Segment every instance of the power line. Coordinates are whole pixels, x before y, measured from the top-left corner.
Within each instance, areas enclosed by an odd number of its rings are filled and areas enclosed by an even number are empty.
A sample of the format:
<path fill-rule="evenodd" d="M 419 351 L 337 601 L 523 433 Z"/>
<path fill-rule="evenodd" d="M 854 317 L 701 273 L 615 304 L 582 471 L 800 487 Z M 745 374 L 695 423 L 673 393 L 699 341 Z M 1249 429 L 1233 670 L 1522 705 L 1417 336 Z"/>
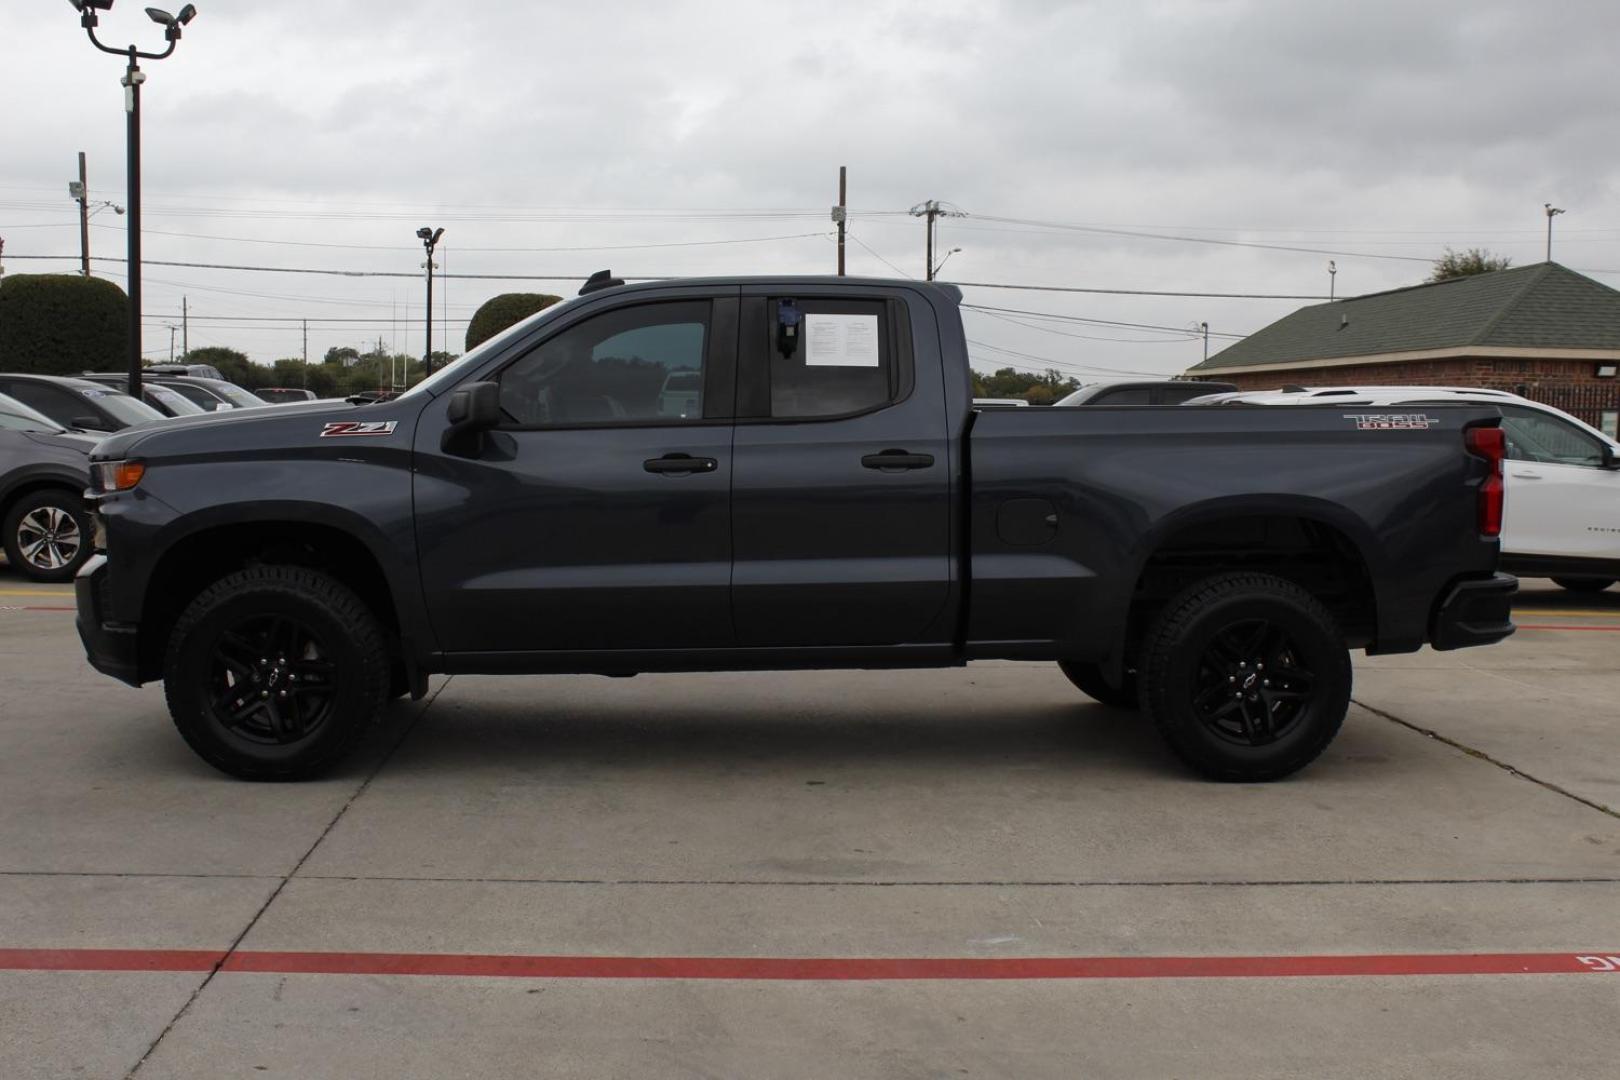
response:
<path fill-rule="evenodd" d="M 1013 315 L 1022 315 L 1042 319 L 1136 329 L 1154 330 L 1184 334 L 1202 333 L 1193 331 L 1190 327 L 1177 327 L 1100 319 L 1095 318 L 990 306 L 986 305 L 962 304 L 962 308 L 987 313 L 992 312 Z M 1248 335 L 1211 332 L 1211 336 L 1231 338 L 1237 341 Z"/>
<path fill-rule="evenodd" d="M 696 247 L 775 242 L 809 238 L 820 238 L 831 234 L 820 232 L 811 232 L 776 236 L 633 244 L 545 247 L 480 247 L 458 246 L 457 251 L 484 253 L 539 253 L 584 252 Z M 223 236 L 145 229 L 144 234 L 203 240 L 329 249 L 386 251 L 397 252 L 414 250 L 410 245 L 374 245 L 329 243 Z M 117 226 L 93 222 L 93 227 L 122 232 Z"/>
<path fill-rule="evenodd" d="M 1303 294 L 1275 294 L 1127 289 L 1069 286 L 1058 286 L 956 281 L 951 283 L 963 288 L 978 288 L 1068 293 L 1231 299 L 1296 300 L 1324 301 L 1330 299 L 1326 295 Z"/>

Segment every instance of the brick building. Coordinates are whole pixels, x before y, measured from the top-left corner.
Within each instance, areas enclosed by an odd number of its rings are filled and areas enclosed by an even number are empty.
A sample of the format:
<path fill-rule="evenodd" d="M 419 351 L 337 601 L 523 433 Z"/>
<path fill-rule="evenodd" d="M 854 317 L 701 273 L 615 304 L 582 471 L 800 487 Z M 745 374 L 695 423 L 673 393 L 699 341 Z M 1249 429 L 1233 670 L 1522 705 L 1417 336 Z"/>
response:
<path fill-rule="evenodd" d="M 1566 410 L 1614 435 L 1620 409 L 1620 291 L 1550 262 L 1356 297 L 1303 308 L 1236 343 L 1186 372 L 1188 377 L 1227 380 L 1245 389 L 1273 389 L 1285 385 L 1434 385 L 1504 389 Z"/>

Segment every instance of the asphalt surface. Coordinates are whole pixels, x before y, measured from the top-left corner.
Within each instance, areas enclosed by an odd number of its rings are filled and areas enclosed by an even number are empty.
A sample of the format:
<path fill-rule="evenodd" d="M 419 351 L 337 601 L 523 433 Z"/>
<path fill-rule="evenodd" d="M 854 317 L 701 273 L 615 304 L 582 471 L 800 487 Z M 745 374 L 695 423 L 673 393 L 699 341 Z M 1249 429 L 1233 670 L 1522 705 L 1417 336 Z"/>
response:
<path fill-rule="evenodd" d="M 1088 702 L 1050 665 L 999 663 L 942 672 L 436 679 L 427 702 L 397 705 L 350 767 L 318 783 L 254 786 L 216 775 L 186 749 L 168 722 L 159 687 L 131 690 L 93 673 L 81 659 L 66 588 L 31 586 L 0 569 L 0 1077 L 1298 1077 L 1620 1077 L 1620 853 L 1620 590 L 1583 598 L 1529 582 L 1514 640 L 1491 649 L 1358 660 L 1354 709 L 1340 738 L 1317 765 L 1283 784 L 1221 786 L 1186 775 L 1135 716 Z"/>

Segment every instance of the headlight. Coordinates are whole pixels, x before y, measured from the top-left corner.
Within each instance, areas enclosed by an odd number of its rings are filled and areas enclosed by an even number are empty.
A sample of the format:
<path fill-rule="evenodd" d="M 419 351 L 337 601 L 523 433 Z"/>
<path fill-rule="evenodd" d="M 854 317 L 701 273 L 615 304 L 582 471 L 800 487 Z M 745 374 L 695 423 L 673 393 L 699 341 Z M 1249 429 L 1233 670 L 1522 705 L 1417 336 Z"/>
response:
<path fill-rule="evenodd" d="M 143 477 L 145 468 L 144 463 L 133 461 L 113 461 L 95 463 L 97 487 L 101 492 L 114 492 L 133 489 Z"/>

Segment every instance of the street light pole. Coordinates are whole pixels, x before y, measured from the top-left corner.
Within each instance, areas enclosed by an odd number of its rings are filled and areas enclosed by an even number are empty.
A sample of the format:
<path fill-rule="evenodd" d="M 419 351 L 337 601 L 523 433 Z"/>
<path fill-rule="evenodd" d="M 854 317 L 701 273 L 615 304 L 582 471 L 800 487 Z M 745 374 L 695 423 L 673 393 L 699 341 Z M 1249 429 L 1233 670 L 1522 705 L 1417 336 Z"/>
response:
<path fill-rule="evenodd" d="M 164 27 L 167 47 L 162 53 L 141 52 L 132 44 L 123 49 L 111 47 L 101 42 L 95 35 L 99 10 L 110 10 L 113 0 L 68 0 L 80 14 L 82 26 L 97 50 L 127 58 L 126 72 L 122 80 L 125 92 L 129 216 L 127 266 L 130 311 L 128 373 L 128 393 L 139 401 L 141 394 L 142 320 L 141 267 L 140 126 L 140 87 L 146 77 L 139 67 L 139 59 L 162 60 L 173 53 L 186 25 L 196 16 L 197 8 L 187 3 L 176 16 L 157 8 L 146 8 L 148 17 Z"/>
<path fill-rule="evenodd" d="M 1552 240 L 1553 220 L 1554 216 L 1565 213 L 1565 209 L 1553 207 L 1550 203 L 1545 203 L 1544 207 L 1547 219 L 1546 250 L 1546 262 L 1552 262 Z"/>
<path fill-rule="evenodd" d="M 424 362 L 424 378 L 432 374 L 432 322 L 434 250 L 444 231 L 442 227 L 436 229 L 425 226 L 417 231 L 416 236 L 423 241 L 426 254 L 426 328 Z"/>

